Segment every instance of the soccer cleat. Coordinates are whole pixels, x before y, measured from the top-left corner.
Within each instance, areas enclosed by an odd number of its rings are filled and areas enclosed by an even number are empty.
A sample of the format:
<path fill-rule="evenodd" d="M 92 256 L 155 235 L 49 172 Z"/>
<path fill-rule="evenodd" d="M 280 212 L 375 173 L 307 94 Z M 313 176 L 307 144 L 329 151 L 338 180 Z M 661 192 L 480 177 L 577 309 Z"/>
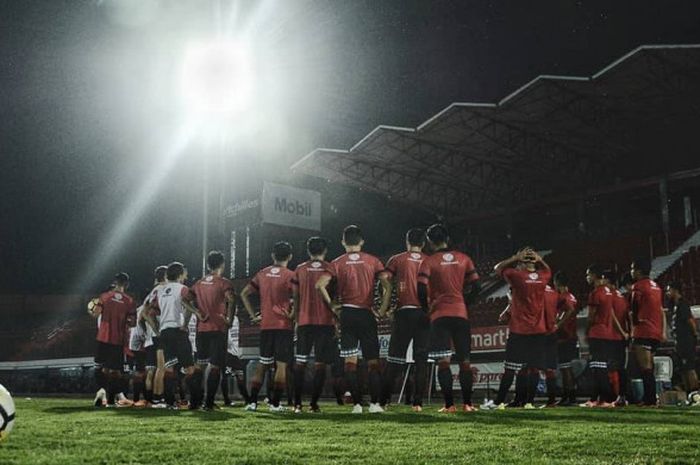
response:
<path fill-rule="evenodd" d="M 438 410 L 438 413 L 444 413 L 449 414 L 456 413 L 456 407 L 453 405 L 449 407 L 444 406 L 444 407 Z"/>
<path fill-rule="evenodd" d="M 167 405 L 166 403 L 166 408 L 170 410 L 180 410 L 180 408 L 177 404 L 173 404 Z"/>
<path fill-rule="evenodd" d="M 540 409 L 549 408 L 554 408 L 558 406 L 558 404 L 555 400 L 554 402 L 547 402 L 547 403 L 540 406 L 539 407 Z"/>
<path fill-rule="evenodd" d="M 117 406 L 121 408 L 122 407 L 132 407 L 134 404 L 134 402 L 123 396 L 116 402 Z"/>
<path fill-rule="evenodd" d="M 235 407 L 235 402 L 231 401 L 227 402 L 223 403 L 224 407 Z"/>
<path fill-rule="evenodd" d="M 100 388 L 96 393 L 96 395 L 94 401 L 94 406 L 99 408 L 100 407 L 104 407 L 106 404 L 106 392 L 104 388 Z"/>
<path fill-rule="evenodd" d="M 303 413 L 303 409 L 302 406 L 298 405 L 299 406 L 295 406 L 294 410 L 294 414 L 301 414 Z"/>
<path fill-rule="evenodd" d="M 495 410 L 506 410 L 507 408 L 507 404 L 505 403 L 499 403 L 495 408 Z"/>
<path fill-rule="evenodd" d="M 363 408 L 361 404 L 355 404 L 353 407 L 351 414 L 362 414 L 363 412 Z"/>
<path fill-rule="evenodd" d="M 147 406 L 147 402 L 144 400 L 139 400 L 133 404 L 133 407 L 140 408 L 144 408 Z"/>
<path fill-rule="evenodd" d="M 423 410 L 421 405 L 413 405 L 411 408 L 412 411 L 416 413 L 421 413 Z"/>
<path fill-rule="evenodd" d="M 369 410 L 368 408 L 369 413 L 384 413 L 384 409 L 377 403 L 370 403 L 369 406 Z"/>
<path fill-rule="evenodd" d="M 476 408 L 470 404 L 463 404 L 462 406 L 462 410 L 464 413 L 468 413 L 475 412 L 476 410 Z"/>
<path fill-rule="evenodd" d="M 282 413 L 287 411 L 287 407 L 286 407 L 282 405 L 275 406 L 271 404 L 269 404 L 268 407 L 269 411 L 273 413 Z"/>
<path fill-rule="evenodd" d="M 604 402 L 598 402 L 598 403 L 597 407 L 600 408 L 610 409 L 611 408 L 615 408 L 615 404 L 614 403 Z"/>
<path fill-rule="evenodd" d="M 523 409 L 528 410 L 532 410 L 537 408 L 531 403 L 527 403 L 523 405 Z"/>
<path fill-rule="evenodd" d="M 310 412 L 313 413 L 320 413 L 321 411 L 320 406 L 319 408 L 318 404 L 311 404 L 309 408 Z"/>
<path fill-rule="evenodd" d="M 598 402 L 589 400 L 590 401 L 584 402 L 586 403 L 579 404 L 579 407 L 586 408 L 593 408 L 598 406 Z"/>
<path fill-rule="evenodd" d="M 490 399 L 486 400 L 486 398 L 479 408 L 482 410 L 491 410 L 496 408 L 497 407 L 493 400 Z"/>
<path fill-rule="evenodd" d="M 246 411 L 257 411 L 257 403 L 253 402 L 252 402 L 248 404 L 247 404 L 244 409 Z"/>
<path fill-rule="evenodd" d="M 346 404 L 352 404 L 353 402 L 352 394 L 348 391 L 346 391 L 343 395 L 343 402 Z"/>
<path fill-rule="evenodd" d="M 622 396 L 618 396 L 618 398 L 613 402 L 616 408 L 617 407 L 626 407 L 628 404 L 627 400 Z"/>
<path fill-rule="evenodd" d="M 151 408 L 160 409 L 164 409 L 168 407 L 169 406 L 165 403 L 160 401 L 155 401 L 154 399 L 154 403 L 151 406 Z"/>

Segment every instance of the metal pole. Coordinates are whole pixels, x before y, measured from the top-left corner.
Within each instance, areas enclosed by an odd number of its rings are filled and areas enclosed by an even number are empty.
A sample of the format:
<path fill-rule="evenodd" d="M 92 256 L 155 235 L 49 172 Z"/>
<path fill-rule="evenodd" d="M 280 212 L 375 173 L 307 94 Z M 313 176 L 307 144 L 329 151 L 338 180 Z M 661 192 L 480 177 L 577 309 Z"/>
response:
<path fill-rule="evenodd" d="M 208 232 L 208 164 L 208 160 L 205 156 L 204 165 L 204 173 L 202 185 L 203 204 L 202 223 L 202 276 L 205 276 L 207 271 L 207 264 Z"/>

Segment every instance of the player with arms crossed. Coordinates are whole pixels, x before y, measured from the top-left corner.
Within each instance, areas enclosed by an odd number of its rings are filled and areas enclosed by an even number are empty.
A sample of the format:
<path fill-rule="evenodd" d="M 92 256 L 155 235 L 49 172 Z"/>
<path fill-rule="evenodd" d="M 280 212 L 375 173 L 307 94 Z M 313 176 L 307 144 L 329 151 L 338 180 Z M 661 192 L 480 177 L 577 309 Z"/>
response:
<path fill-rule="evenodd" d="M 324 260 L 327 253 L 327 242 L 321 237 L 310 237 L 307 242 L 307 249 L 309 260 L 299 265 L 292 280 L 295 317 L 297 324 L 297 346 L 294 379 L 295 413 L 301 413 L 303 393 L 307 362 L 313 347 L 315 356 L 313 384 L 310 407 L 312 412 L 320 412 L 318 402 L 325 382 L 326 372 L 326 366 L 334 362 L 338 351 L 335 336 L 335 315 L 325 303 L 321 295 L 316 289 L 316 285 L 320 277 L 328 272 L 330 264 Z"/>
<path fill-rule="evenodd" d="M 392 332 L 388 352 L 387 364 L 384 375 L 384 386 L 381 403 L 384 406 L 390 403 L 394 382 L 400 370 L 406 363 L 406 355 L 409 344 L 413 340 L 413 357 L 415 364 L 415 389 L 413 400 L 412 410 L 416 412 L 422 412 L 422 400 L 425 389 L 427 374 L 427 360 L 430 329 L 430 320 L 423 308 L 418 297 L 418 275 L 420 267 L 426 257 L 422 252 L 425 242 L 425 232 L 421 229 L 415 228 L 408 231 L 406 235 L 406 252 L 392 256 L 387 263 L 385 272 L 388 276 L 392 287 L 388 292 L 392 293 L 395 286 L 397 293 L 397 309 L 393 314 L 393 320 Z"/>
<path fill-rule="evenodd" d="M 353 398 L 353 413 L 359 414 L 363 413 L 362 400 L 358 380 L 357 366 L 360 346 L 364 358 L 367 362 L 369 373 L 370 404 L 369 413 L 380 413 L 384 411 L 379 403 L 382 388 L 379 358 L 379 343 L 377 329 L 377 318 L 385 313 L 389 306 L 391 295 L 389 288 L 388 276 L 379 276 L 385 268 L 378 258 L 362 251 L 364 241 L 361 229 L 354 224 L 344 228 L 342 242 L 346 252 L 332 262 L 328 272 L 321 276 L 316 285 L 325 302 L 334 312 L 339 313 L 341 337 L 341 355 L 344 359 L 345 378 Z M 375 312 L 373 308 L 373 299 L 375 284 L 378 278 L 381 283 L 382 291 L 380 310 Z M 335 280 L 338 301 L 333 303 L 327 288 L 331 280 Z"/>
<path fill-rule="evenodd" d="M 287 268 L 288 264 L 292 257 L 292 246 L 286 242 L 279 242 L 274 245 L 272 254 L 273 264 L 259 271 L 241 292 L 241 299 L 253 323 L 260 323 L 260 362 L 256 368 L 252 383 L 250 402 L 245 409 L 249 411 L 257 410 L 258 395 L 267 373 L 274 363 L 276 368 L 273 383 L 272 396 L 269 408 L 271 412 L 282 412 L 286 409 L 280 405 L 280 398 L 287 385 L 287 367 L 293 357 L 293 314 L 290 303 L 293 272 Z M 256 315 L 248 296 L 256 293 L 260 294 L 260 315 Z"/>
<path fill-rule="evenodd" d="M 471 412 L 475 410 L 471 402 L 473 375 L 470 364 L 471 335 L 467 304 L 473 301 L 480 289 L 479 278 L 471 258 L 465 254 L 448 248 L 449 236 L 446 227 L 437 223 L 427 230 L 427 238 L 434 253 L 423 261 L 419 269 L 417 293 L 423 309 L 430 317 L 430 357 L 438 361 L 438 379 L 444 398 L 445 406 L 438 411 L 445 413 L 455 413 L 452 384 L 453 380 L 450 365 L 451 357 L 459 364 L 459 381 L 462 393 L 463 412 Z M 451 356 L 453 346 L 455 355 Z"/>
<path fill-rule="evenodd" d="M 192 290 L 196 298 L 197 306 L 206 319 L 197 321 L 197 361 L 199 375 L 194 382 L 202 383 L 201 376 L 208 364 L 209 370 L 206 383 L 207 391 L 204 407 L 208 411 L 215 408 L 214 399 L 219 386 L 221 375 L 221 369 L 225 366 L 228 341 L 228 330 L 232 323 L 235 311 L 235 295 L 233 283 L 223 276 L 225 265 L 224 255 L 219 251 L 210 251 L 207 257 L 207 262 L 209 273 L 193 285 Z"/>

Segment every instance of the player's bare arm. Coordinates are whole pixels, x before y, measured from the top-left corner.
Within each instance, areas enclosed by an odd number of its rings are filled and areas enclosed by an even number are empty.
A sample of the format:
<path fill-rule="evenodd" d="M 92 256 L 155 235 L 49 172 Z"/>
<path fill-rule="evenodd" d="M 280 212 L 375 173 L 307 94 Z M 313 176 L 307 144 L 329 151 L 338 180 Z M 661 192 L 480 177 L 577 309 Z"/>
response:
<path fill-rule="evenodd" d="M 251 323 L 255 324 L 260 323 L 261 319 L 260 315 L 256 314 L 250 301 L 249 297 L 253 292 L 252 286 L 248 283 L 241 292 L 240 297 L 247 312 L 250 318 Z"/>
<path fill-rule="evenodd" d="M 231 328 L 236 313 L 235 300 L 235 293 L 230 289 L 225 292 L 226 306 L 226 311 L 225 320 L 227 327 Z"/>
<path fill-rule="evenodd" d="M 323 274 L 318 280 L 315 285 L 315 288 L 319 291 L 321 295 L 323 300 L 332 312 L 338 316 L 341 308 L 341 306 L 338 302 L 334 302 L 330 296 L 327 288 L 331 281 L 331 276 Z"/>
<path fill-rule="evenodd" d="M 506 268 L 510 268 L 518 262 L 523 260 L 528 253 L 529 249 L 523 249 L 518 252 L 512 256 L 500 262 L 495 265 L 494 270 L 497 274 L 501 274 Z"/>
<path fill-rule="evenodd" d="M 388 313 L 391 302 L 391 298 L 393 285 L 391 279 L 387 273 L 380 273 L 378 278 L 382 289 L 382 294 L 381 303 L 377 313 L 380 318 L 385 317 Z"/>

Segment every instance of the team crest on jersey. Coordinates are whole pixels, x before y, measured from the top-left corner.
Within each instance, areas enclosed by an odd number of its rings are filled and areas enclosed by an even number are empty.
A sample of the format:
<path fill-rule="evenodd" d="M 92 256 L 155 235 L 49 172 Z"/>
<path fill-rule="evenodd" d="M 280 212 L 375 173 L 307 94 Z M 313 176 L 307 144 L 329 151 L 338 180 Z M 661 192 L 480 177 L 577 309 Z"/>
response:
<path fill-rule="evenodd" d="M 450 253 L 447 253 L 443 254 L 443 260 L 447 262 L 450 262 L 454 260 L 454 255 Z"/>
<path fill-rule="evenodd" d="M 349 259 L 353 261 L 356 261 L 360 259 L 360 255 L 356 253 L 354 253 L 349 255 Z"/>
<path fill-rule="evenodd" d="M 323 265 L 319 262 L 312 262 L 311 265 L 312 268 L 319 268 Z"/>
<path fill-rule="evenodd" d="M 419 253 L 414 252 L 410 255 L 413 259 L 417 260 L 421 259 L 421 254 Z"/>
<path fill-rule="evenodd" d="M 165 290 L 165 294 L 167 295 L 171 294 L 172 290 L 172 288 L 171 287 L 167 287 Z"/>
<path fill-rule="evenodd" d="M 213 276 L 210 275 L 206 277 L 205 280 L 205 281 L 209 282 L 213 281 Z"/>
<path fill-rule="evenodd" d="M 114 295 L 114 299 L 118 301 L 121 301 L 123 297 L 122 294 L 118 293 L 115 293 Z"/>
<path fill-rule="evenodd" d="M 274 268 L 271 268 L 270 272 L 273 274 L 279 274 L 280 272 L 280 268 L 276 267 L 272 267 Z"/>
<path fill-rule="evenodd" d="M 533 272 L 528 275 L 529 279 L 535 281 L 533 280 L 537 280 L 539 277 L 538 273 Z"/>

